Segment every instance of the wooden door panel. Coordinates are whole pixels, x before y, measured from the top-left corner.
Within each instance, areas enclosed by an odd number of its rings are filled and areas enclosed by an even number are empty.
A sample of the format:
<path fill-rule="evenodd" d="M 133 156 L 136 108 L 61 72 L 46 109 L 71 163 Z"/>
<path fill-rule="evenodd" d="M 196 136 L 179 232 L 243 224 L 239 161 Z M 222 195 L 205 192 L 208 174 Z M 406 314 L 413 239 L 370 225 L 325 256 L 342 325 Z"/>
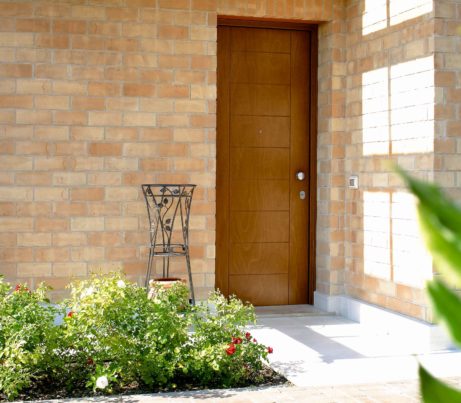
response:
<path fill-rule="evenodd" d="M 230 211 L 249 211 L 253 210 L 266 211 L 289 211 L 289 183 L 285 180 L 235 180 L 230 183 L 233 190 L 230 196 Z"/>
<path fill-rule="evenodd" d="M 230 249 L 229 272 L 231 275 L 236 274 L 261 274 L 261 267 L 264 267 L 264 274 L 275 274 L 288 273 L 289 261 L 289 243 L 251 243 L 249 244 L 231 244 Z"/>
<path fill-rule="evenodd" d="M 230 120 L 230 145 L 242 147 L 290 147 L 290 118 L 278 116 L 239 116 Z"/>
<path fill-rule="evenodd" d="M 232 115 L 236 115 L 285 116 L 290 116 L 290 87 L 286 85 L 248 84 L 234 84 L 230 83 L 231 96 L 230 105 Z"/>
<path fill-rule="evenodd" d="M 272 275 L 268 275 L 231 275 L 229 278 L 229 294 L 237 294 L 243 301 L 248 301 L 255 305 L 281 305 L 288 304 L 288 299 L 287 274 L 276 274 Z"/>
<path fill-rule="evenodd" d="M 231 179 L 286 179 L 289 177 L 290 155 L 290 150 L 285 148 L 231 148 L 230 157 L 230 175 Z"/>
<path fill-rule="evenodd" d="M 234 51 L 269 52 L 284 53 L 291 53 L 291 40 L 289 31 L 275 30 L 263 30 L 248 28 L 233 28 L 231 31 L 231 50 Z"/>
<path fill-rule="evenodd" d="M 231 75 L 231 82 L 236 83 L 281 84 L 290 85 L 290 55 L 278 53 L 259 53 L 237 52 L 232 54 Z"/>
<path fill-rule="evenodd" d="M 289 212 L 230 212 L 230 218 L 232 225 L 230 231 L 230 242 L 234 243 L 257 242 L 289 242 L 289 228 L 287 224 L 289 223 Z"/>
<path fill-rule="evenodd" d="M 316 147 L 311 141 L 309 123 L 315 114 L 310 108 L 311 84 L 315 86 L 315 79 L 310 76 L 310 48 L 311 34 L 301 30 L 235 27 L 218 27 L 218 117 L 217 140 L 217 262 L 216 285 L 227 295 L 234 293 L 239 297 L 256 305 L 298 304 L 312 301 L 313 283 L 308 273 L 309 250 L 315 251 L 312 234 L 316 231 L 309 224 L 315 220 L 311 207 L 315 200 L 315 192 L 311 192 L 310 184 L 315 182 L 315 161 L 308 158 Z M 295 173 L 300 170 L 306 173 L 305 181 L 296 180 Z M 306 197 L 300 197 L 300 192 L 304 192 Z"/>

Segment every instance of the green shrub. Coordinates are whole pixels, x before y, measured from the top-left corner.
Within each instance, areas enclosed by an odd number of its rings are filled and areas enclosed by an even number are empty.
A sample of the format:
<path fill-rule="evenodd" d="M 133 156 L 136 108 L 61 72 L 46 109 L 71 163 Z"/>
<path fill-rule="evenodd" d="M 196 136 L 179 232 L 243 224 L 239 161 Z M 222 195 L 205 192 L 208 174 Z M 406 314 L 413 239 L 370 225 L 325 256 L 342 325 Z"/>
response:
<path fill-rule="evenodd" d="M 2 366 L 0 370 L 0 392 L 9 398 L 14 398 L 22 391 L 27 391 L 32 385 L 39 390 L 43 386 L 85 393 L 113 393 L 138 385 L 145 390 L 172 389 L 186 385 L 223 387 L 236 386 L 256 382 L 269 350 L 258 343 L 243 329 L 255 319 L 254 308 L 232 297 L 228 300 L 218 293 L 214 293 L 207 302 L 191 307 L 188 301 L 188 288 L 179 282 L 168 289 L 156 285 L 155 298 L 149 299 L 145 289 L 129 282 L 119 273 L 104 276 L 93 276 L 86 280 L 73 282 L 70 286 L 71 296 L 56 309 L 46 304 L 46 289 L 43 285 L 36 292 L 30 292 L 22 285 L 12 292 L 10 285 L 0 282 L 0 341 Z M 53 321 L 58 311 L 63 318 L 62 323 L 56 326 Z"/>
<path fill-rule="evenodd" d="M 15 398 L 22 389 L 26 388 L 47 374 L 42 370 L 48 366 L 56 340 L 57 329 L 53 322 L 58 310 L 52 307 L 46 297 L 47 288 L 42 283 L 35 291 L 31 291 L 24 285 L 18 284 L 13 291 L 10 285 L 4 282 L 0 275 L 0 391 L 10 398 Z"/>

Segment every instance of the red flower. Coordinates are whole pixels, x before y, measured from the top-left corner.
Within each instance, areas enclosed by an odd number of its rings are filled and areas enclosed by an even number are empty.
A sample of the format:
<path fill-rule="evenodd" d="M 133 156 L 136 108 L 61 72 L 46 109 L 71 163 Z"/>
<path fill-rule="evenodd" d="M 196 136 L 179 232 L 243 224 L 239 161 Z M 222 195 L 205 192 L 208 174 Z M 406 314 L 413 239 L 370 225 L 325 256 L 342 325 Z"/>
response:
<path fill-rule="evenodd" d="M 74 314 L 74 312 L 73 311 L 69 311 L 67 315 L 68 318 L 69 316 L 69 318 L 73 316 Z"/>
<path fill-rule="evenodd" d="M 273 353 L 273 348 L 269 346 L 267 349 L 267 351 L 270 355 L 271 354 Z"/>
<path fill-rule="evenodd" d="M 15 287 L 14 291 L 16 292 L 23 291 L 27 291 L 31 292 L 30 291 L 27 287 L 22 285 L 23 284 L 17 284 Z"/>
<path fill-rule="evenodd" d="M 250 332 L 246 332 L 245 337 L 248 341 L 251 339 L 251 333 Z"/>
<path fill-rule="evenodd" d="M 233 355 L 235 353 L 236 349 L 234 344 L 232 342 L 226 350 L 227 355 Z"/>
<path fill-rule="evenodd" d="M 91 357 L 87 359 L 87 365 L 92 365 L 90 366 L 94 365 L 94 361 Z"/>
<path fill-rule="evenodd" d="M 253 342 L 256 343 L 257 343 L 257 339 L 253 338 Z"/>
<path fill-rule="evenodd" d="M 243 342 L 242 338 L 238 337 L 237 338 L 233 337 L 232 338 L 232 343 L 235 344 L 242 344 L 242 340 Z"/>

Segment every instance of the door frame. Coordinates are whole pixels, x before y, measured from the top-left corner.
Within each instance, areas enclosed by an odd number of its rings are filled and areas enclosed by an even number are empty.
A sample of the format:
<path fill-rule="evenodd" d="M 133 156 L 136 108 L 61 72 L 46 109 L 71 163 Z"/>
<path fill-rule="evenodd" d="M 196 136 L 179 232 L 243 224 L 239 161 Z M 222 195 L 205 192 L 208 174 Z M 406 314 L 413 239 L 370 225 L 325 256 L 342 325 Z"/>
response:
<path fill-rule="evenodd" d="M 310 182 L 308 208 L 309 213 L 308 242 L 307 252 L 308 256 L 308 282 L 307 286 L 308 304 L 314 304 L 314 293 L 316 286 L 316 227 L 317 205 L 317 95 L 318 91 L 317 82 L 318 56 L 318 28 L 316 24 L 303 23 L 298 20 L 283 20 L 263 18 L 245 18 L 234 16 L 218 16 L 217 27 L 223 26 L 257 28 L 268 28 L 310 31 L 310 57 L 311 63 L 309 89 L 309 113 L 307 117 L 309 124 L 309 149 L 307 157 L 309 164 L 309 174 Z M 223 200 L 223 196 L 219 190 L 219 177 L 220 165 L 219 161 L 220 145 L 219 135 L 220 129 L 220 120 L 219 87 L 218 89 L 217 112 L 217 138 L 216 145 L 217 149 L 216 200 L 216 233 L 218 234 L 220 224 L 223 219 L 219 206 L 223 205 L 227 206 L 227 202 Z M 225 269 L 220 269 L 220 246 L 216 240 L 215 288 L 220 290 L 224 295 L 228 296 L 228 265 L 225 265 Z M 217 47 L 219 52 L 220 43 L 218 39 Z M 219 63 L 216 71 L 219 77 Z"/>

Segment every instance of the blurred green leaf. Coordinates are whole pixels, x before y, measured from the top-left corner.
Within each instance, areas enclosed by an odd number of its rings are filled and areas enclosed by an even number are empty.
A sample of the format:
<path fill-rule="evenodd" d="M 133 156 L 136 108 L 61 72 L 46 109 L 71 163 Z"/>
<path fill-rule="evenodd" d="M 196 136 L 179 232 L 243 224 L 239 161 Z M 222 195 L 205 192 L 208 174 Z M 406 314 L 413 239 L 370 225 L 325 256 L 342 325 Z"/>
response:
<path fill-rule="evenodd" d="M 428 403 L 461 403 L 461 392 L 460 392 L 448 385 L 440 381 L 425 370 L 425 368 L 420 365 L 419 368 L 420 386 L 422 398 L 423 402 Z"/>
<path fill-rule="evenodd" d="M 461 345 L 461 299 L 456 293 L 448 288 L 442 281 L 435 280 L 428 283 L 428 292 L 437 316 L 441 320 L 445 323 L 454 341 L 459 345 Z"/>
<path fill-rule="evenodd" d="M 448 197 L 435 185 L 413 178 L 401 169 L 396 167 L 397 171 L 404 180 L 408 187 L 418 200 L 418 213 L 421 229 L 427 246 L 432 254 L 438 270 L 444 274 L 449 281 L 458 286 L 461 286 L 461 208 Z"/>

